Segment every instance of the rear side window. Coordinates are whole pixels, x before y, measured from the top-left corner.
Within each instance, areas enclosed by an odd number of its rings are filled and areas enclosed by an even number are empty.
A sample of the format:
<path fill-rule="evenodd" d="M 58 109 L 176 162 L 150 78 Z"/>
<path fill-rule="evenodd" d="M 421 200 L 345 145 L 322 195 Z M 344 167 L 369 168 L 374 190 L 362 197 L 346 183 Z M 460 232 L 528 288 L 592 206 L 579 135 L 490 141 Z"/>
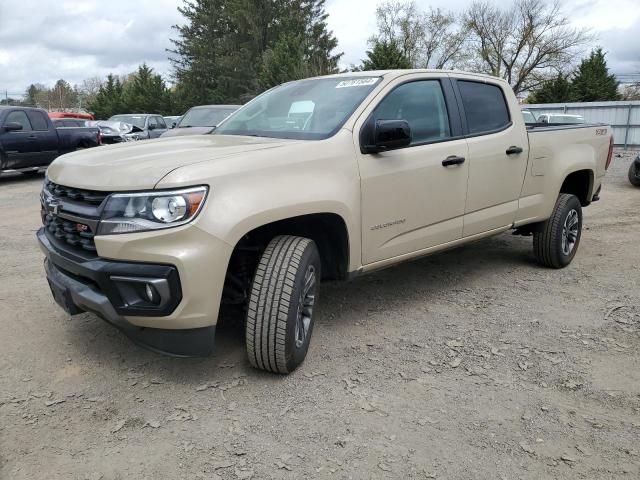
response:
<path fill-rule="evenodd" d="M 406 120 L 410 125 L 412 137 L 411 145 L 446 139 L 451 136 L 448 116 L 445 101 L 440 82 L 436 80 L 425 80 L 407 83 L 400 85 L 391 92 L 382 100 L 373 113 L 374 123 L 378 120 L 392 120 L 397 119 Z"/>
<path fill-rule="evenodd" d="M 511 123 L 507 104 L 501 88 L 496 85 L 467 81 L 458 80 L 457 82 L 461 95 L 468 128 L 470 134 L 478 134 L 502 129 L 506 127 Z"/>
<path fill-rule="evenodd" d="M 36 111 L 28 111 L 27 114 L 34 130 L 39 131 L 44 131 L 48 130 L 48 124 L 45 116 L 42 112 Z"/>
<path fill-rule="evenodd" d="M 167 127 L 163 117 L 156 117 L 158 128 L 162 129 L 166 129 Z"/>
<path fill-rule="evenodd" d="M 23 111 L 11 111 L 7 116 L 5 123 L 18 123 L 22 125 L 22 131 L 31 131 L 32 127 L 30 122 L 25 112 Z"/>

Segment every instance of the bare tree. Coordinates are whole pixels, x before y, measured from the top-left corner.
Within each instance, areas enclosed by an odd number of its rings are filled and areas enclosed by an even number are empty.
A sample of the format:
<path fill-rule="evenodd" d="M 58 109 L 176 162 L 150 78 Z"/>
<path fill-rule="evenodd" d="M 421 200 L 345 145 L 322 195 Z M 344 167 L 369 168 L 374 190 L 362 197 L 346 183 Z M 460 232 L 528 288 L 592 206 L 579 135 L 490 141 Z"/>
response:
<path fill-rule="evenodd" d="M 83 80 L 81 84 L 76 87 L 78 94 L 79 107 L 84 108 L 88 105 L 92 103 L 95 99 L 101 87 L 104 83 L 104 79 L 97 76 L 96 76 Z"/>
<path fill-rule="evenodd" d="M 396 0 L 389 0 L 377 6 L 376 11 L 378 34 L 371 39 L 369 43 L 381 42 L 397 46 L 402 53 L 409 61 L 413 66 L 417 66 L 421 44 L 424 34 L 424 27 L 422 19 L 422 15 L 419 11 L 414 1 L 403 2 Z"/>
<path fill-rule="evenodd" d="M 431 8 L 422 16 L 423 30 L 423 37 L 421 43 L 420 61 L 422 67 L 440 69 L 457 67 L 468 57 L 465 47 L 469 34 L 464 25 L 458 25 L 455 15 L 450 12 Z"/>
<path fill-rule="evenodd" d="M 636 82 L 627 84 L 622 84 L 619 89 L 622 100 L 631 101 L 635 101 L 640 100 L 640 82 Z"/>
<path fill-rule="evenodd" d="M 379 5 L 376 10 L 378 34 L 371 39 L 370 43 L 383 43 L 396 45 L 414 68 L 455 68 L 465 57 L 465 43 L 468 36 L 464 26 L 458 23 L 454 14 L 450 12 L 431 8 L 425 12 L 419 10 L 414 1 L 389 0 Z"/>
<path fill-rule="evenodd" d="M 464 22 L 470 33 L 470 43 L 473 48 L 475 69 L 508 80 L 516 93 L 529 90 L 538 86 L 556 71 L 562 70 L 575 59 L 582 47 L 593 38 L 588 30 L 572 28 L 568 19 L 563 13 L 557 0 L 552 3 L 542 0 L 516 0 L 511 7 L 504 9 L 485 2 L 474 2 L 463 16 Z"/>

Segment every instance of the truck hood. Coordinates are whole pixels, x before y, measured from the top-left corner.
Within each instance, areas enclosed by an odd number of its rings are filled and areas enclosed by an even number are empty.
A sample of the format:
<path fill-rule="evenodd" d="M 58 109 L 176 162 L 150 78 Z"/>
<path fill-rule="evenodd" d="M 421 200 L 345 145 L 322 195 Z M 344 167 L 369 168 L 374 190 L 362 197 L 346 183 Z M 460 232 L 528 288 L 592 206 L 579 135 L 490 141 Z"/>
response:
<path fill-rule="evenodd" d="M 261 137 L 203 135 L 168 138 L 97 147 L 71 153 L 57 158 L 49 167 L 47 171 L 48 178 L 55 183 L 76 188 L 103 191 L 152 190 L 162 178 L 175 169 L 197 163 L 215 161 L 255 151 L 281 148 L 288 144 L 297 143 L 293 140 L 274 139 Z"/>

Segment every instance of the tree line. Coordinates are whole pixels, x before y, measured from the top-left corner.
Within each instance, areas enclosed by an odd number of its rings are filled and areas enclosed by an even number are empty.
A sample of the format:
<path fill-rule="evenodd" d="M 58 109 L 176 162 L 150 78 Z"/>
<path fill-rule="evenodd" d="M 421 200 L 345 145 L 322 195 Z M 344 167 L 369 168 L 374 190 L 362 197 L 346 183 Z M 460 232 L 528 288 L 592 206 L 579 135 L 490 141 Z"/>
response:
<path fill-rule="evenodd" d="M 145 64 L 127 76 L 108 75 L 105 79 L 90 79 L 75 87 L 60 79 L 52 89 L 31 84 L 24 101 L 47 108 L 85 108 L 101 119 L 122 112 L 146 112 L 178 115 L 195 104 L 244 103 L 263 91 L 285 81 L 340 72 L 338 64 L 343 54 L 336 51 L 338 41 L 328 27 L 325 0 L 185 0 L 178 9 L 185 19 L 185 24 L 174 26 L 173 47 L 167 52 L 173 68 L 169 83 Z M 404 68 L 433 68 L 456 69 L 489 74 L 507 80 L 519 96 L 527 94 L 535 101 L 604 100 L 618 99 L 618 85 L 606 67 L 605 53 L 598 48 L 572 72 L 585 46 L 594 39 L 588 30 L 572 27 L 558 0 L 515 0 L 509 4 L 496 4 L 476 0 L 459 15 L 444 9 L 420 9 L 413 0 L 387 0 L 376 7 L 377 31 L 369 40 L 365 59 L 347 69 L 353 71 Z"/>

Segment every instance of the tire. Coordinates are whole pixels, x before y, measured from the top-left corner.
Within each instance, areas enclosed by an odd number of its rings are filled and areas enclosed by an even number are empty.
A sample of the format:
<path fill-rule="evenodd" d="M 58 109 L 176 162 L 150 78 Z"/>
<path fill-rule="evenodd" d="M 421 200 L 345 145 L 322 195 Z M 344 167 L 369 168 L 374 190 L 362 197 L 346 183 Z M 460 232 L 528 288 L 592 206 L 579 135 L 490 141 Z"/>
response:
<path fill-rule="evenodd" d="M 640 187 L 640 161 L 637 159 L 631 163 L 628 173 L 628 178 L 631 184 L 637 187 Z"/>
<path fill-rule="evenodd" d="M 580 202 L 575 195 L 567 194 L 560 194 L 550 218 L 542 224 L 540 230 L 535 232 L 533 241 L 534 253 L 538 262 L 545 266 L 558 269 L 566 267 L 573 259 L 577 251 L 580 242 L 582 225 L 582 211 Z"/>
<path fill-rule="evenodd" d="M 286 374 L 296 369 L 305 359 L 314 325 L 313 310 L 318 295 L 321 263 L 319 254 L 314 242 L 306 238 L 294 236 L 278 236 L 271 240 L 260 259 L 251 288 L 245 326 L 247 355 L 253 367 L 275 373 Z"/>

